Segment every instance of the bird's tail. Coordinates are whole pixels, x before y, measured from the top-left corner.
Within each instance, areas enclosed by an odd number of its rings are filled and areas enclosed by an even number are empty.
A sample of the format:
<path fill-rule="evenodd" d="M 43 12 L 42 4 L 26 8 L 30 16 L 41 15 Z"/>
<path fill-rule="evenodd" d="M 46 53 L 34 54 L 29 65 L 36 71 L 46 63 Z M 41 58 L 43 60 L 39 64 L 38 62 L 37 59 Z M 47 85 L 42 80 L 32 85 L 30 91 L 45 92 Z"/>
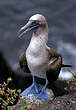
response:
<path fill-rule="evenodd" d="M 62 64 L 61 67 L 72 67 L 72 65 L 68 65 Z"/>

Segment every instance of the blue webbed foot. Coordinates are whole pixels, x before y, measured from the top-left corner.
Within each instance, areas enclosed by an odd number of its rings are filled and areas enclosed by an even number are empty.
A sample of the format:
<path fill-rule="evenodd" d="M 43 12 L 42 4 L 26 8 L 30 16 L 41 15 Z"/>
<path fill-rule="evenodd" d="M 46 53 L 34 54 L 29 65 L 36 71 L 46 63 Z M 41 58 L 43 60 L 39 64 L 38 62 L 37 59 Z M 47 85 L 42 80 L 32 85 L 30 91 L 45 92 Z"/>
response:
<path fill-rule="evenodd" d="M 32 85 L 23 91 L 20 95 L 21 96 L 23 96 L 29 94 L 34 94 L 35 95 L 39 93 L 40 90 L 41 92 L 42 87 L 40 85 L 36 85 L 32 84 Z"/>
<path fill-rule="evenodd" d="M 42 88 L 41 85 L 38 85 L 35 80 L 33 75 L 33 84 L 22 92 L 20 95 L 21 96 L 23 96 L 29 94 L 35 94 L 33 95 L 39 94 L 39 90 L 40 92 Z"/>
<path fill-rule="evenodd" d="M 40 92 L 40 93 L 35 95 L 37 98 L 42 99 L 50 99 L 50 97 L 46 91 L 46 88 L 48 84 L 48 80 L 46 78 L 46 82 L 45 85 Z"/>
<path fill-rule="evenodd" d="M 43 91 L 43 88 L 41 92 L 39 93 L 41 94 L 36 94 L 35 96 L 40 99 L 50 99 L 50 97 L 46 91 Z"/>

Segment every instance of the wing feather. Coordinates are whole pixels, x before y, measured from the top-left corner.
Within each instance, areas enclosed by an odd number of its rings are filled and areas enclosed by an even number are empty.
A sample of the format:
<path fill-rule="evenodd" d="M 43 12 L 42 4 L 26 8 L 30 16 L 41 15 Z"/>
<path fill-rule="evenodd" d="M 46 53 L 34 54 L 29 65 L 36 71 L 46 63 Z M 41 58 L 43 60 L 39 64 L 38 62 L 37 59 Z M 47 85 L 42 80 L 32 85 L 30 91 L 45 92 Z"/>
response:
<path fill-rule="evenodd" d="M 58 76 L 60 72 L 62 63 L 62 59 L 61 54 L 57 53 L 56 51 L 51 49 L 47 49 L 49 58 L 49 62 L 47 68 L 46 74 L 47 78 L 49 81 L 49 82 L 53 82 L 53 81 L 57 80 Z"/>
<path fill-rule="evenodd" d="M 30 71 L 28 67 L 26 57 L 25 53 L 21 54 L 19 57 L 19 61 L 20 67 L 24 72 L 29 73 L 30 73 Z"/>

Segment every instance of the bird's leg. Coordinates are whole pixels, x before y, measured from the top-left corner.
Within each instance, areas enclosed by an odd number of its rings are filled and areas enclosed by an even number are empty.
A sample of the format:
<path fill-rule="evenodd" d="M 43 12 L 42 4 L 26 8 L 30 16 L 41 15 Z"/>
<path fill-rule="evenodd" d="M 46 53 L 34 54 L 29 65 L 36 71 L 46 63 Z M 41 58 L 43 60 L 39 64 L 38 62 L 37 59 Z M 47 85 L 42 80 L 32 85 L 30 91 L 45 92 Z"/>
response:
<path fill-rule="evenodd" d="M 41 94 L 36 95 L 38 98 L 43 99 L 50 99 L 50 97 L 46 91 L 46 88 L 48 84 L 48 80 L 46 78 L 46 82 L 40 93 Z"/>
<path fill-rule="evenodd" d="M 36 93 L 37 93 L 38 95 L 39 91 L 41 91 L 42 87 L 36 83 L 35 78 L 35 76 L 31 76 L 33 77 L 33 82 L 32 86 L 34 87 Z"/>
<path fill-rule="evenodd" d="M 32 76 L 33 80 L 33 81 L 32 85 L 23 91 L 20 95 L 23 96 L 29 94 L 34 94 L 35 95 L 39 93 L 40 90 L 41 92 L 42 87 L 36 83 L 35 78 L 35 76 Z"/>

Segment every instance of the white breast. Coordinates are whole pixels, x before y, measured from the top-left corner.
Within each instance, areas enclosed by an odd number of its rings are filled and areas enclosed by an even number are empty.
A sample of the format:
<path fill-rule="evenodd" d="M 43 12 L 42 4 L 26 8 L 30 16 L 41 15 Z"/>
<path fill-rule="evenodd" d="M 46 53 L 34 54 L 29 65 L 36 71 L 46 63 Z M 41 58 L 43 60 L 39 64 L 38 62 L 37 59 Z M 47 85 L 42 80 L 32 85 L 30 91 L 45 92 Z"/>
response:
<path fill-rule="evenodd" d="M 39 76 L 40 73 L 41 76 L 39 77 L 43 76 L 41 77 L 45 77 L 46 70 L 46 66 L 48 61 L 46 53 L 45 45 L 44 47 L 40 42 L 41 41 L 35 40 L 33 40 L 30 44 L 26 52 L 26 56 L 28 65 L 30 70 L 32 74 L 35 74 L 35 76 Z"/>

